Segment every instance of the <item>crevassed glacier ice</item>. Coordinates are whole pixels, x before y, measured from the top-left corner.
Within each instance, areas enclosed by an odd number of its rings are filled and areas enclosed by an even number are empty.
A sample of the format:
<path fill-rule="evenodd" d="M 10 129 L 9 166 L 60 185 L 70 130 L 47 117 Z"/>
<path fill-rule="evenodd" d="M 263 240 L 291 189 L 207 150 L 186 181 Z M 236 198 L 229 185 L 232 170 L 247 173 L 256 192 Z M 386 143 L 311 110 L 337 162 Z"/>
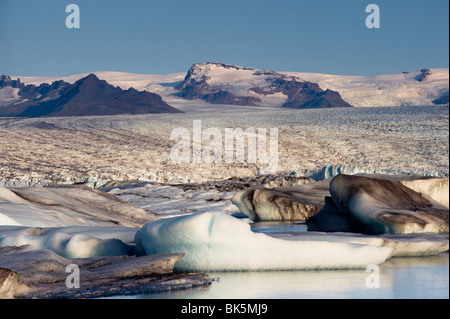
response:
<path fill-rule="evenodd" d="M 250 225 L 224 213 L 203 213 L 160 220 L 149 223 L 136 233 L 135 240 L 138 249 L 148 254 L 162 254 L 184 252 L 185 256 L 176 264 L 175 269 L 185 271 L 236 271 L 259 270 L 291 270 L 314 269 L 341 269 L 364 268 L 371 264 L 380 264 L 392 255 L 393 248 L 386 247 L 317 241 L 289 241 L 275 238 L 259 233 L 251 232 Z"/>
<path fill-rule="evenodd" d="M 375 170 L 369 169 L 365 169 L 353 166 L 344 165 L 338 164 L 340 165 L 331 165 L 325 166 L 319 171 L 314 171 L 308 174 L 308 177 L 312 178 L 316 180 L 323 180 L 332 178 L 340 174 L 345 174 L 352 175 L 360 173 L 375 173 Z"/>
<path fill-rule="evenodd" d="M 334 165 L 330 165 L 324 166 L 321 169 L 309 171 L 304 171 L 300 170 L 291 172 L 291 175 L 296 176 L 306 176 L 313 179 L 317 180 L 321 180 L 330 179 L 340 174 L 352 175 L 361 174 L 374 174 L 397 175 L 417 175 L 431 177 L 447 176 L 449 175 L 438 171 L 428 169 L 399 169 L 395 168 L 387 169 L 371 169 L 365 168 L 349 165 L 339 164 Z"/>

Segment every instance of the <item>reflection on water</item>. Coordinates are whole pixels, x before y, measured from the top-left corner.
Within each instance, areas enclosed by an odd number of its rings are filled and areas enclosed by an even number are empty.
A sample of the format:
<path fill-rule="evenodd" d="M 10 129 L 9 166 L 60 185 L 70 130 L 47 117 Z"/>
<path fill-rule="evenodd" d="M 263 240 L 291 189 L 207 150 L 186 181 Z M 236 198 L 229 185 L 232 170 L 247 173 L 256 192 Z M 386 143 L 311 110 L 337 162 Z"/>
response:
<path fill-rule="evenodd" d="M 280 222 L 275 222 L 271 221 L 269 222 L 254 222 L 250 223 L 252 231 L 256 232 L 269 233 L 267 234 L 273 233 L 284 232 L 288 231 L 291 232 L 307 232 L 307 227 L 305 223 Z"/>
<path fill-rule="evenodd" d="M 380 288 L 370 288 L 366 287 L 366 279 L 371 274 L 362 270 L 316 271 L 232 272 L 208 273 L 214 280 L 211 286 L 180 291 L 135 296 L 132 298 L 159 299 L 193 299 L 197 298 L 208 299 L 330 299 L 338 298 L 343 299 L 417 299 L 449 299 L 449 254 L 443 254 L 438 256 L 414 258 L 394 258 L 380 265 Z"/>

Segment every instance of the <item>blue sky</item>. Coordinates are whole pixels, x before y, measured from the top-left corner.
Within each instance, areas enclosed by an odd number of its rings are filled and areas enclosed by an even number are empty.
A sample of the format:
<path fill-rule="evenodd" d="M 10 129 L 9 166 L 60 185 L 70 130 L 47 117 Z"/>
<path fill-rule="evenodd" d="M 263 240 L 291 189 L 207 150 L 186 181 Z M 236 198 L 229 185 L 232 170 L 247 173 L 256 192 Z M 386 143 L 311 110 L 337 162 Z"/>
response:
<path fill-rule="evenodd" d="M 58 76 L 97 71 L 117 71 L 137 73 L 160 74 L 187 71 L 192 64 L 198 62 L 222 62 L 270 70 L 357 75 L 370 75 L 396 73 L 430 67 L 448 68 L 449 50 L 449 0 L 307 0 L 131 0 L 126 1 L 108 0 L 0 0 L 0 74 L 31 76 Z M 380 7 L 381 29 L 366 29 L 366 6 L 372 2 Z M 80 29 L 67 29 L 65 23 L 67 15 L 65 7 L 73 2 L 80 7 Z"/>

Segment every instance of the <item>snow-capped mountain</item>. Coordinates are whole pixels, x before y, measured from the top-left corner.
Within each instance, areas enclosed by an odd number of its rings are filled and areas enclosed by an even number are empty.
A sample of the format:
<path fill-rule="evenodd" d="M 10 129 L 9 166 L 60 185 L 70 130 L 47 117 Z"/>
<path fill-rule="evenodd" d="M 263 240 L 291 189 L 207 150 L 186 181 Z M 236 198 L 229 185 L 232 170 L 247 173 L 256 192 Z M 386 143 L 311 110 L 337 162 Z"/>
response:
<path fill-rule="evenodd" d="M 51 84 L 43 83 L 38 86 L 33 84 L 25 85 L 19 80 L 13 80 L 8 76 L 0 75 L 0 116 L 37 117 L 46 116 L 108 115 L 125 114 L 164 113 L 173 113 L 180 112 L 163 101 L 159 95 L 145 91 L 138 91 L 132 87 L 126 90 L 110 85 L 104 80 L 98 79 L 96 75 L 91 74 L 78 80 L 72 84 L 61 80 L 55 81 Z"/>
<path fill-rule="evenodd" d="M 449 69 L 424 69 L 417 71 L 397 74 L 370 76 L 344 76 L 312 73 L 278 72 L 241 67 L 219 63 L 200 63 L 192 66 L 182 84 L 177 87 L 181 90 L 180 96 L 187 98 L 200 98 L 213 102 L 223 102 L 227 104 L 249 103 L 248 105 L 299 107 L 303 100 L 299 96 L 306 90 L 299 90 L 305 82 L 309 87 L 308 93 L 312 99 L 326 91 L 326 97 L 332 93 L 340 95 L 341 99 L 355 107 L 400 106 L 425 106 L 437 104 L 448 104 L 449 80 Z M 334 106 L 344 106 L 337 103 L 337 95 Z"/>
<path fill-rule="evenodd" d="M 188 72 L 184 80 L 177 88 L 180 92 L 179 96 L 188 99 L 202 99 L 214 104 L 224 104 L 254 106 L 264 106 L 298 108 L 319 108 L 342 107 L 352 107 L 342 99 L 338 92 L 330 90 L 323 90 L 315 83 L 308 82 L 293 76 L 279 73 L 269 70 L 260 70 L 221 63 L 209 63 L 194 64 Z"/>
<path fill-rule="evenodd" d="M 250 68 L 221 63 L 199 63 L 193 65 L 187 73 L 178 73 L 157 75 L 151 74 L 138 74 L 106 71 L 93 73 L 99 78 L 124 90 L 134 89 L 140 91 L 146 91 L 158 94 L 169 104 L 179 110 L 190 111 L 220 109 L 225 106 L 216 103 L 230 104 L 237 109 L 236 105 L 255 105 L 275 107 L 301 107 L 301 102 L 308 103 L 303 94 L 309 91 L 309 103 L 319 105 L 328 101 L 344 103 L 356 107 L 413 106 L 429 106 L 437 104 L 449 105 L 449 69 L 424 69 L 416 71 L 385 75 L 367 76 L 347 76 L 314 73 L 278 72 Z M 0 109 L 4 109 L 4 106 L 23 102 L 18 85 L 28 84 L 39 86 L 45 83 L 49 85 L 60 80 L 72 84 L 90 74 L 88 73 L 61 77 L 25 77 L 13 76 L 3 79 L 3 86 L 0 80 Z"/>
<path fill-rule="evenodd" d="M 346 76 L 311 73 L 281 72 L 284 74 L 292 75 L 311 82 L 318 83 L 322 89 L 330 89 L 339 92 L 344 99 L 355 107 L 416 106 L 429 106 L 437 104 L 449 104 L 448 96 L 449 92 L 449 69 L 439 68 L 433 69 L 423 69 L 418 71 L 406 72 L 395 74 L 368 76 Z"/>

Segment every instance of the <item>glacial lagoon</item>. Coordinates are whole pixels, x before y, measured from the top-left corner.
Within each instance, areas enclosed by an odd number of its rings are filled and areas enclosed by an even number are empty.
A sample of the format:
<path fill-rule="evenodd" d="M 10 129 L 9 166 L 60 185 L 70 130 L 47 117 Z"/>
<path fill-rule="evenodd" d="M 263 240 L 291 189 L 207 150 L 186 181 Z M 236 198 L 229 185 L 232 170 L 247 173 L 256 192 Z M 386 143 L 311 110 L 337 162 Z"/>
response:
<path fill-rule="evenodd" d="M 274 271 L 240 272 L 214 272 L 208 273 L 213 282 L 210 286 L 170 292 L 165 292 L 131 296 L 121 296 L 113 298 L 150 299 L 449 299 L 449 256 L 448 252 L 436 256 L 420 257 L 399 257 L 391 258 L 379 266 L 379 286 L 374 286 L 374 272 L 370 270 L 337 270 L 315 271 Z M 296 232 L 306 231 L 306 226 L 302 224 L 293 224 L 255 223 L 252 227 L 253 231 L 267 233 L 283 231 Z"/>

